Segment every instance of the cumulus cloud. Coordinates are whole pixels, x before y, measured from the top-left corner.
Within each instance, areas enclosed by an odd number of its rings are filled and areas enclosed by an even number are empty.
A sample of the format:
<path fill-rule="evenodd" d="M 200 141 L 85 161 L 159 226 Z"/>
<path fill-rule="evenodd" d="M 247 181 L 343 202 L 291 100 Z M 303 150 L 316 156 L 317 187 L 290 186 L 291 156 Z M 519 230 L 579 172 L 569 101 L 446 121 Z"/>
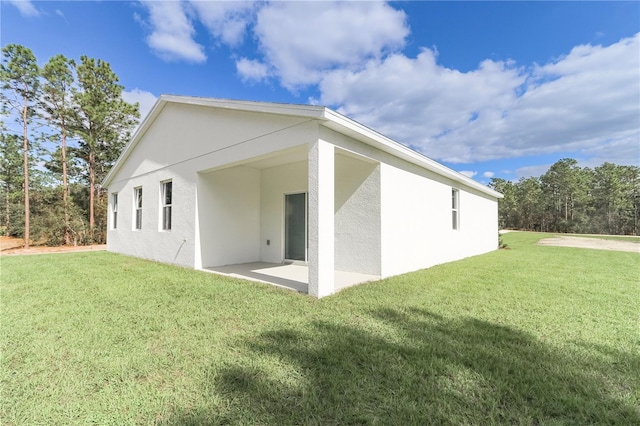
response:
<path fill-rule="evenodd" d="M 483 177 L 488 178 L 493 178 L 495 175 L 495 173 L 491 171 L 486 171 L 483 173 Z"/>
<path fill-rule="evenodd" d="M 195 10 L 200 21 L 206 26 L 208 30 L 215 38 L 228 45 L 235 46 L 241 43 L 243 39 L 248 25 L 253 21 L 255 12 L 257 8 L 257 2 L 251 1 L 241 1 L 227 2 L 204 0 L 191 0 L 191 5 Z"/>
<path fill-rule="evenodd" d="M 640 33 L 607 47 L 587 45 L 577 46 L 567 55 L 547 64 L 526 69 L 509 63 L 486 60 L 475 70 L 464 73 L 438 65 L 435 51 L 426 48 L 414 59 L 398 53 L 379 60 L 371 60 L 361 71 L 337 70 L 327 74 L 320 83 L 321 102 L 339 107 L 340 111 L 436 159 L 458 163 L 581 150 L 584 154 L 601 152 L 603 145 L 612 145 L 639 158 L 640 124 L 640 82 L 637 72 L 640 67 Z"/>
<path fill-rule="evenodd" d="M 257 82 L 261 81 L 265 79 L 269 76 L 269 69 L 267 65 L 257 60 L 252 60 L 245 58 L 240 58 L 236 63 L 236 68 L 238 73 L 244 81 L 252 81 Z"/>
<path fill-rule="evenodd" d="M 28 0 L 5 0 L 10 4 L 11 4 L 17 8 L 22 16 L 27 17 L 32 17 L 39 16 L 40 12 L 34 5 L 32 1 Z"/>
<path fill-rule="evenodd" d="M 294 90 L 300 87 L 318 83 L 328 71 L 339 69 L 358 70 L 370 59 L 379 59 L 402 48 L 409 33 L 406 14 L 383 2 L 342 2 L 338 1 L 310 2 L 261 2 L 253 1 L 217 2 L 193 0 L 189 2 L 161 2 L 145 0 L 140 2 L 149 13 L 148 19 L 138 18 L 150 32 L 146 43 L 164 60 L 183 60 L 203 63 L 206 59 L 203 46 L 195 41 L 195 25 L 198 21 L 206 27 L 215 44 L 222 43 L 234 48 L 241 44 L 249 31 L 259 46 L 254 58 L 243 57 L 235 62 L 241 78 L 247 81 L 273 76 L 286 88 Z"/>
<path fill-rule="evenodd" d="M 204 62 L 206 58 L 203 46 L 194 41 L 195 30 L 190 20 L 187 16 L 181 2 L 165 1 L 143 1 L 142 3 L 149 13 L 149 19 L 148 26 L 152 29 L 146 40 L 151 49 L 161 58 L 168 61 L 183 60 L 191 62 Z"/>
<path fill-rule="evenodd" d="M 123 91 L 122 96 L 123 100 L 130 104 L 138 103 L 140 112 L 141 120 L 145 118 L 155 103 L 158 98 L 150 92 L 142 90 L 136 88 L 130 91 Z"/>
<path fill-rule="evenodd" d="M 360 68 L 363 62 L 370 58 L 379 58 L 386 52 L 393 51 L 403 46 L 405 38 L 409 33 L 405 13 L 381 2 L 274 2 L 266 5 L 258 11 L 254 31 L 259 43 L 265 62 L 269 63 L 282 85 L 292 89 L 299 86 L 318 83 L 326 72 L 336 68 Z"/>

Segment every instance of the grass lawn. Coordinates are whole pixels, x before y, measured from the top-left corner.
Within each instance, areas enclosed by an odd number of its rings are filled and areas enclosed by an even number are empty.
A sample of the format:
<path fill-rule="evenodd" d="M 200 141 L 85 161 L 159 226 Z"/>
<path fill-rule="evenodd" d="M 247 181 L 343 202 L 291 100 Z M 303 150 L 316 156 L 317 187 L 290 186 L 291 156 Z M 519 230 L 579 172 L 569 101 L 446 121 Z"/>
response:
<path fill-rule="evenodd" d="M 321 300 L 264 285 L 236 280 L 104 252 L 6 257 L 1 258 L 0 367 L 0 425 L 102 424 L 334 424 L 640 424 L 639 254 L 535 245 L 546 234 L 510 233 L 502 237 L 511 248 L 354 288 Z"/>

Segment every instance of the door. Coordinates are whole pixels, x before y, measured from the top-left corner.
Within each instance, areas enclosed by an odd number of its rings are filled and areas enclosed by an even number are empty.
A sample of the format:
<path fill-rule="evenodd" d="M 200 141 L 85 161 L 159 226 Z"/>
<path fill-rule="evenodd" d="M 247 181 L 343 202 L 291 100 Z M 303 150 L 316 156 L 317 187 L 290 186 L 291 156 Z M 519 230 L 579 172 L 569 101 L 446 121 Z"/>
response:
<path fill-rule="evenodd" d="M 306 261 L 307 231 L 306 193 L 298 193 L 296 194 L 285 194 L 285 259 L 292 260 Z"/>

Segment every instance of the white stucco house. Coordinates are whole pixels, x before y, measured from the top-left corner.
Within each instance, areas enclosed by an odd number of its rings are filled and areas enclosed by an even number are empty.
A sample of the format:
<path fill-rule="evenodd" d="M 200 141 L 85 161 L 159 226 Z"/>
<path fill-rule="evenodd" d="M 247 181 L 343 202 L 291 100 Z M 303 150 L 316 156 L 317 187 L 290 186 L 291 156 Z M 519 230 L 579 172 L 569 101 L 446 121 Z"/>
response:
<path fill-rule="evenodd" d="M 330 109 L 319 106 L 280 104 L 162 95 L 146 117 L 103 182 L 109 193 L 107 250 L 197 269 L 214 269 L 226 265 L 240 265 L 256 262 L 279 265 L 292 262 L 308 269 L 308 293 L 320 298 L 337 291 L 336 274 L 342 272 L 377 278 L 392 276 L 498 249 L 497 201 L 502 195 Z"/>

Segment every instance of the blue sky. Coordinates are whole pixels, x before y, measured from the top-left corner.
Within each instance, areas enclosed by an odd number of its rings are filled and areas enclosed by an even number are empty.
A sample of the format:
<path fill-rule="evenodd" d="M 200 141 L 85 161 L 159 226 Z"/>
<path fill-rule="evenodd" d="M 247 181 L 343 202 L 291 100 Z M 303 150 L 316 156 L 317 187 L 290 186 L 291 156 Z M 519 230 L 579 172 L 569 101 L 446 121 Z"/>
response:
<path fill-rule="evenodd" d="M 636 2 L 263 2 L 162 1 L 40 2 L 1 0 L 1 44 L 18 43 L 33 49 L 41 65 L 58 52 L 77 60 L 81 54 L 108 61 L 119 76 L 127 100 L 140 102 L 143 115 L 161 93 L 276 102 L 326 105 L 485 184 L 492 177 L 511 179 L 541 175 L 553 162 L 566 157 L 576 158 L 582 166 L 595 167 L 606 161 L 640 166 L 640 3 Z"/>

